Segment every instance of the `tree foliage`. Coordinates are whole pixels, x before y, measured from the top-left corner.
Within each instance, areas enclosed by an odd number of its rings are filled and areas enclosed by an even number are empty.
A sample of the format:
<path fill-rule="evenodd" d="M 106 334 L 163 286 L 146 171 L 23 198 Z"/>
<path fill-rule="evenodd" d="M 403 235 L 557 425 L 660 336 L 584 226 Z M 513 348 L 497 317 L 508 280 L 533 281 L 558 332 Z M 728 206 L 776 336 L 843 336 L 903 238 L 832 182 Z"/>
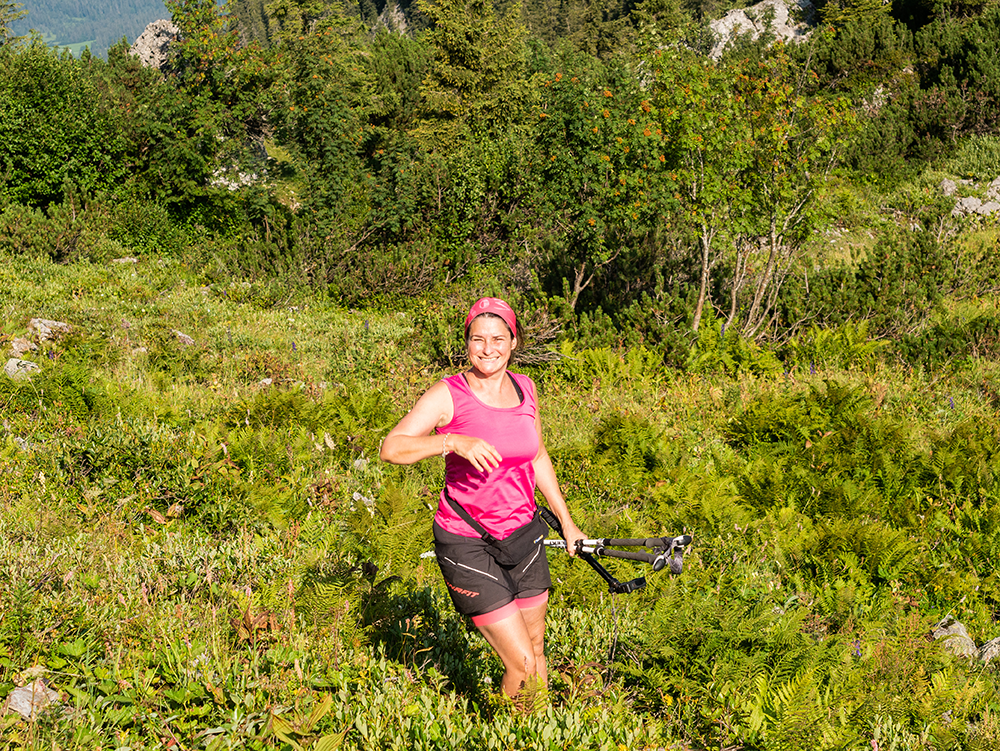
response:
<path fill-rule="evenodd" d="M 0 48 L 0 172 L 5 176 L 0 192 L 6 199 L 33 206 L 44 206 L 61 199 L 67 190 L 98 191 L 111 189 L 131 174 L 127 160 L 128 140 L 123 126 L 126 118 L 124 106 L 88 71 L 89 63 L 56 53 L 36 39 L 24 45 L 5 45 Z"/>

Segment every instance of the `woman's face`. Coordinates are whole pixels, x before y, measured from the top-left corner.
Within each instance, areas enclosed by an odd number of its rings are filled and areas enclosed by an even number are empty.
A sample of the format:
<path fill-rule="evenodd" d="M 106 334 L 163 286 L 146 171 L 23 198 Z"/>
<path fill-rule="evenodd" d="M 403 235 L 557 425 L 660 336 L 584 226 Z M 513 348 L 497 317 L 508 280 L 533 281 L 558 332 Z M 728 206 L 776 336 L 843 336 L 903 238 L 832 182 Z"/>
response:
<path fill-rule="evenodd" d="M 516 339 L 512 339 L 510 330 L 501 318 L 490 316 L 479 316 L 473 320 L 470 326 L 468 340 L 468 354 L 473 368 L 483 375 L 488 376 L 505 370 L 509 362 L 512 350 L 516 343 Z"/>

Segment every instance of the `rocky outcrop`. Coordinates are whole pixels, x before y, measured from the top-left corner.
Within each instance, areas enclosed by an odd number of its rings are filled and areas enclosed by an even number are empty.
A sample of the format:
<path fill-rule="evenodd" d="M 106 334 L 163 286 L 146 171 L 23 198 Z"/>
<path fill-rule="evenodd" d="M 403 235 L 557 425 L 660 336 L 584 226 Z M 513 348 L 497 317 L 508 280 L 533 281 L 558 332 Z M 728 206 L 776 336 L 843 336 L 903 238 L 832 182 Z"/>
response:
<path fill-rule="evenodd" d="M 379 15 L 376 27 L 381 26 L 391 32 L 402 34 L 407 33 L 409 24 L 405 13 L 396 3 L 387 3 L 385 7 Z"/>
<path fill-rule="evenodd" d="M 776 38 L 787 42 L 804 40 L 808 36 L 810 28 L 807 20 L 813 15 L 814 6 L 807 0 L 765 0 L 750 8 L 730 10 L 720 19 L 711 22 L 710 26 L 718 40 L 709 54 L 712 59 L 718 60 L 729 43 L 737 36 L 748 35 L 754 40 L 767 33 L 773 34 Z"/>
<path fill-rule="evenodd" d="M 1000 177 L 996 177 L 985 189 L 984 198 L 973 195 L 959 196 L 959 185 L 966 189 L 977 190 L 978 186 L 972 180 L 960 180 L 956 182 L 947 178 L 941 181 L 940 188 L 945 196 L 955 197 L 956 201 L 951 213 L 955 217 L 975 215 L 989 217 L 1000 215 Z"/>
<path fill-rule="evenodd" d="M 162 70 L 169 60 L 170 46 L 177 38 L 179 34 L 179 28 L 169 20 L 159 20 L 150 23 L 135 41 L 129 50 L 131 54 L 138 57 L 144 66 Z"/>

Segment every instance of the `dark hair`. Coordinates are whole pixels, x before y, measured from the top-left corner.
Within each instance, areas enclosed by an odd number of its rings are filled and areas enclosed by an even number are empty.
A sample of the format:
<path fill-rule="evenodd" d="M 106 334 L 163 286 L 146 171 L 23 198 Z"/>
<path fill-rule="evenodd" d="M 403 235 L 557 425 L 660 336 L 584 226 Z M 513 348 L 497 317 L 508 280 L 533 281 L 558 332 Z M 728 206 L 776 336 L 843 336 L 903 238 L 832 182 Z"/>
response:
<path fill-rule="evenodd" d="M 499 320 L 504 323 L 504 325 L 511 337 L 512 344 L 516 338 L 507 322 L 500 316 L 491 312 L 485 312 L 476 316 L 466 329 L 464 338 L 466 346 L 469 346 L 471 326 L 474 321 L 481 317 L 486 318 L 494 318 Z M 514 348 L 512 345 L 512 351 Z"/>

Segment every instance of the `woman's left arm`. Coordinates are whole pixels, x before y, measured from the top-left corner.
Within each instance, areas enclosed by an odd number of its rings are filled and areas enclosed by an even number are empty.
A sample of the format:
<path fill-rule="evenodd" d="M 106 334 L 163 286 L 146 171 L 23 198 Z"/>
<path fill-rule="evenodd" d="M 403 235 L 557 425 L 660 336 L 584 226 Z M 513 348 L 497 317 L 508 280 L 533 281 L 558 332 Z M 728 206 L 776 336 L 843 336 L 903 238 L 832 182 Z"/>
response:
<path fill-rule="evenodd" d="M 547 502 L 551 510 L 560 521 L 568 552 L 572 557 L 576 552 L 576 541 L 586 537 L 573 521 L 567 505 L 560 490 L 554 468 L 542 438 L 541 423 L 540 417 L 536 416 L 535 424 L 539 440 L 539 450 L 533 462 L 537 487 Z"/>

